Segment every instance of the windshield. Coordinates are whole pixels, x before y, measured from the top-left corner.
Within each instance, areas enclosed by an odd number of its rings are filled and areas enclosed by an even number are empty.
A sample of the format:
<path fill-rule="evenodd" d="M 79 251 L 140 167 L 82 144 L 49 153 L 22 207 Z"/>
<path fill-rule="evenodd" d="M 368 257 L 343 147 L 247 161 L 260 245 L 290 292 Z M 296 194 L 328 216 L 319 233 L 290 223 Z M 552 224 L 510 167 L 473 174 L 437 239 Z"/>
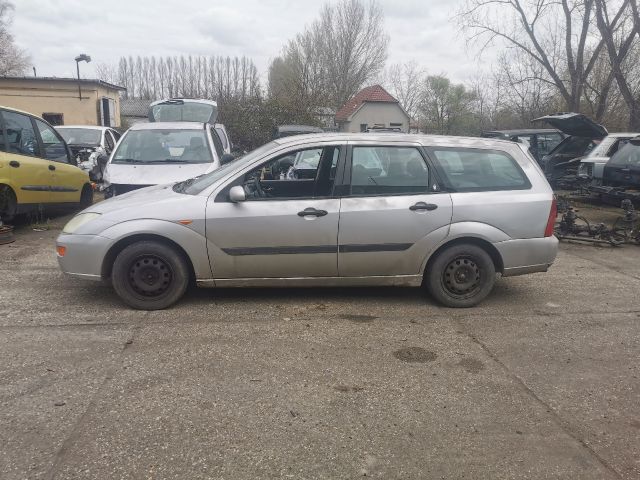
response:
<path fill-rule="evenodd" d="M 95 129 L 73 128 L 58 128 L 57 130 L 67 143 L 71 145 L 99 145 L 101 141 L 102 131 Z"/>
<path fill-rule="evenodd" d="M 151 130 L 135 130 L 129 131 L 120 143 L 111 163 L 209 163 L 213 161 L 211 152 L 208 146 L 204 130 L 190 130 L 155 129 Z"/>
<path fill-rule="evenodd" d="M 196 195 L 226 176 L 229 173 L 237 169 L 240 170 L 279 145 L 274 142 L 270 142 L 254 150 L 246 155 L 235 160 L 209 173 L 193 179 L 178 183 L 174 186 L 174 190 L 191 195 Z"/>
<path fill-rule="evenodd" d="M 188 102 L 177 100 L 152 106 L 150 110 L 149 120 L 152 122 L 164 122 L 187 121 L 202 123 L 211 123 L 215 122 L 217 115 L 217 106 L 204 103 L 192 102 Z"/>

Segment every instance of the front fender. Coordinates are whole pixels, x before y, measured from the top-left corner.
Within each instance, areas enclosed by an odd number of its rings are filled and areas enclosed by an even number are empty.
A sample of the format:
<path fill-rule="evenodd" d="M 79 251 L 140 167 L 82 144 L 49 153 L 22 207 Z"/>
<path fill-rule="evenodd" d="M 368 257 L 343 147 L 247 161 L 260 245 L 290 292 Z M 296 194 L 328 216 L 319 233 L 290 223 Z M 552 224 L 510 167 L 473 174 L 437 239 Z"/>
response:
<path fill-rule="evenodd" d="M 139 219 L 119 223 L 104 230 L 99 235 L 110 239 L 113 246 L 129 237 L 141 235 L 147 235 L 165 238 L 179 245 L 187 254 L 193 266 L 196 279 L 208 279 L 212 277 L 207 251 L 206 239 L 204 235 L 204 222 L 195 221 L 187 226 L 169 221 L 153 219 Z"/>

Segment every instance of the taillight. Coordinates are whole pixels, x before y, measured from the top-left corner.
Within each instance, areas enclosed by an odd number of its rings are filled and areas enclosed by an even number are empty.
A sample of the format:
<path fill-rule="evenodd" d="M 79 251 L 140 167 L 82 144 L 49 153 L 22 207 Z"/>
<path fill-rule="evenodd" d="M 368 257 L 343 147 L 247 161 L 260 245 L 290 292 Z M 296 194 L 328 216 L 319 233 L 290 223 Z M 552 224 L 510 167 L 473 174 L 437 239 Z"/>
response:
<path fill-rule="evenodd" d="M 548 219 L 546 227 L 544 237 L 550 237 L 554 234 L 554 230 L 555 222 L 557 215 L 557 200 L 554 194 Z"/>

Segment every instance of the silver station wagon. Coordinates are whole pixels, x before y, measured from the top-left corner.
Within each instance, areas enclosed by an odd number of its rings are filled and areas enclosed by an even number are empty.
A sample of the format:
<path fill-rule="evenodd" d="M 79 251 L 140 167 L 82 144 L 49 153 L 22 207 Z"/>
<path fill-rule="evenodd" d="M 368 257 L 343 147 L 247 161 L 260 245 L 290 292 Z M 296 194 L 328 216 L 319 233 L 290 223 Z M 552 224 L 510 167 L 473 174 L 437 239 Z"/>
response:
<path fill-rule="evenodd" d="M 490 139 L 388 134 L 309 134 L 278 139 L 214 171 L 189 180 L 142 189 L 95 204 L 70 220 L 57 240 L 58 259 L 63 272 L 87 279 L 110 279 L 121 300 L 134 308 L 151 310 L 166 308 L 182 297 L 191 280 L 204 287 L 372 286 L 377 285 L 424 287 L 439 302 L 450 307 L 473 307 L 492 291 L 497 272 L 504 277 L 546 271 L 556 258 L 558 243 L 552 232 L 557 210 L 552 190 L 536 162 L 519 143 Z"/>

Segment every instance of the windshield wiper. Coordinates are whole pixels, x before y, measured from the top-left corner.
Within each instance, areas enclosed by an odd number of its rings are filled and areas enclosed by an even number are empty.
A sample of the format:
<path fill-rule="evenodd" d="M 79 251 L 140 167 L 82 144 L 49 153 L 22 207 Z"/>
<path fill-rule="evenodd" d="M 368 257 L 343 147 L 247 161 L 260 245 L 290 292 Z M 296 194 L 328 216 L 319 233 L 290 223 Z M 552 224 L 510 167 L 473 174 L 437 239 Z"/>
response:
<path fill-rule="evenodd" d="M 185 161 L 178 159 L 159 159 L 157 160 L 150 160 L 144 162 L 146 163 L 189 163 Z"/>
<path fill-rule="evenodd" d="M 113 160 L 113 163 L 145 163 L 142 161 L 137 159 L 127 158 L 117 158 Z"/>

